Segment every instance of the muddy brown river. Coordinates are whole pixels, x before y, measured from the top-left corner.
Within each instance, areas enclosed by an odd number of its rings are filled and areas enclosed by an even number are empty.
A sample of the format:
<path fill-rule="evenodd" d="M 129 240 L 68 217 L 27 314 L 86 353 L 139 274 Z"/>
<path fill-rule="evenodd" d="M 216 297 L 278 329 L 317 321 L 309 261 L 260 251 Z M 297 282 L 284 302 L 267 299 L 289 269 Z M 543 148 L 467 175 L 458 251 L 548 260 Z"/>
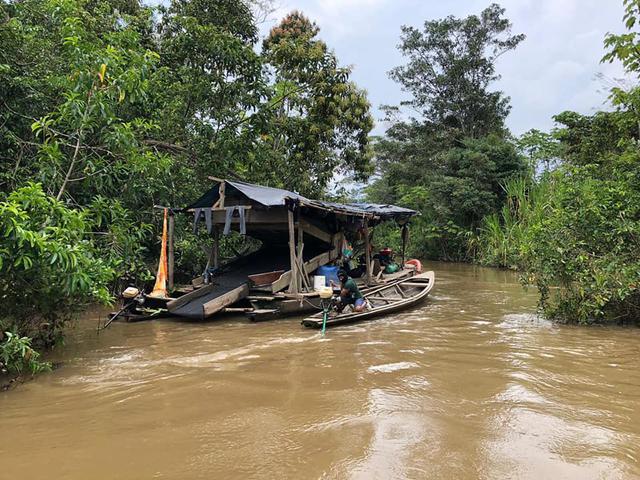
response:
<path fill-rule="evenodd" d="M 316 331 L 303 329 L 296 318 L 255 325 L 235 316 L 204 324 L 164 320 L 133 324 L 116 323 L 97 337 L 95 313 L 79 321 L 64 347 L 51 354 L 52 360 L 63 363 L 59 369 L 0 395 L 0 479 L 470 479 L 640 479 L 640 329 L 558 327 L 535 316 L 536 292 L 523 290 L 512 273 L 468 266 L 433 264 L 437 283 L 428 301 L 417 308 L 369 323 L 332 329 L 323 337 Z"/>

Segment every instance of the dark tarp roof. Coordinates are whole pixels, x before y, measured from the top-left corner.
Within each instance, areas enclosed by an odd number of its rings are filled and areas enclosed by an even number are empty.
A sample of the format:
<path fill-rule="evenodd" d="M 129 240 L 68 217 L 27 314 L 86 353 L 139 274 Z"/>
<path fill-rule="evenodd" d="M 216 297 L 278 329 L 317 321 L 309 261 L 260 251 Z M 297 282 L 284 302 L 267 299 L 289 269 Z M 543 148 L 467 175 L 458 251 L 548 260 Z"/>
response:
<path fill-rule="evenodd" d="M 419 213 L 410 209 L 390 205 L 371 204 L 363 203 L 343 204 L 309 199 L 298 194 L 287 190 L 257 185 L 239 181 L 225 180 L 225 194 L 229 196 L 237 192 L 249 199 L 266 207 L 284 206 L 288 200 L 294 200 L 307 207 L 333 211 L 359 217 L 370 216 L 377 216 L 384 219 L 406 219 Z M 196 208 L 205 208 L 210 207 L 219 199 L 219 187 L 219 181 L 195 202 L 184 209 L 186 210 Z"/>

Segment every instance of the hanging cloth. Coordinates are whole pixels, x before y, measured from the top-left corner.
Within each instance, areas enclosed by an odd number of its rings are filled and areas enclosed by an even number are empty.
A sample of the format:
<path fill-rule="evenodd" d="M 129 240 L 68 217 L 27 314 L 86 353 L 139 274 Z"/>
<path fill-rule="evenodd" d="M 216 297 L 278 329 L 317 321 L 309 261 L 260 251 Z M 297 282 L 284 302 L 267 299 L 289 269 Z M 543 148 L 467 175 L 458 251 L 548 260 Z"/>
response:
<path fill-rule="evenodd" d="M 194 234 L 197 233 L 198 228 L 198 224 L 200 220 L 200 218 L 203 212 L 202 213 L 203 208 L 196 208 L 194 211 L 193 231 Z"/>
<path fill-rule="evenodd" d="M 246 210 L 244 206 L 239 206 L 237 207 L 239 214 L 239 222 L 240 234 L 242 235 L 246 235 L 246 219 L 245 214 Z"/>
<path fill-rule="evenodd" d="M 204 213 L 207 231 L 209 235 L 211 235 L 213 227 L 212 222 L 212 209 L 210 208 L 206 208 L 205 210 L 204 208 Z"/>
<path fill-rule="evenodd" d="M 156 281 L 153 290 L 149 296 L 159 298 L 167 298 L 167 292 L 166 286 L 167 282 L 167 220 L 168 210 L 166 207 L 164 210 L 163 229 L 161 245 L 161 249 L 158 269 L 156 277 Z"/>
<path fill-rule="evenodd" d="M 225 224 L 223 232 L 223 235 L 229 235 L 231 228 L 231 224 L 235 207 L 226 207 L 225 210 Z"/>

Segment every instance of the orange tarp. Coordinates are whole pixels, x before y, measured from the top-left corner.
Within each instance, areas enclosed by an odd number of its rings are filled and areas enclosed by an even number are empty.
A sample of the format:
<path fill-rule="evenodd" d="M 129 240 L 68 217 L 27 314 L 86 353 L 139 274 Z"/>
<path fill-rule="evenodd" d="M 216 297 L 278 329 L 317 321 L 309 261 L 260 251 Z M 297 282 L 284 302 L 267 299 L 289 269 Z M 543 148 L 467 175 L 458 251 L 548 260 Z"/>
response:
<path fill-rule="evenodd" d="M 167 223 L 168 209 L 166 207 L 164 210 L 163 229 L 160 258 L 156 280 L 153 291 L 149 295 L 153 297 L 166 298 L 167 296 Z"/>

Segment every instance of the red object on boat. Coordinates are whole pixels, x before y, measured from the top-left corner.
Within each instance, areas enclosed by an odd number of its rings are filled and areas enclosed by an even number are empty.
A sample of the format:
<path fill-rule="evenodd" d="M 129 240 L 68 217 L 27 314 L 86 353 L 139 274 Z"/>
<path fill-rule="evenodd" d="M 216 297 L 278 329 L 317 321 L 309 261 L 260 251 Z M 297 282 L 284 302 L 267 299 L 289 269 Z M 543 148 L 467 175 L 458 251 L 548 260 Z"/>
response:
<path fill-rule="evenodd" d="M 419 259 L 411 259 L 407 261 L 406 260 L 405 265 L 412 265 L 414 266 L 417 273 L 422 273 L 422 265 Z"/>

